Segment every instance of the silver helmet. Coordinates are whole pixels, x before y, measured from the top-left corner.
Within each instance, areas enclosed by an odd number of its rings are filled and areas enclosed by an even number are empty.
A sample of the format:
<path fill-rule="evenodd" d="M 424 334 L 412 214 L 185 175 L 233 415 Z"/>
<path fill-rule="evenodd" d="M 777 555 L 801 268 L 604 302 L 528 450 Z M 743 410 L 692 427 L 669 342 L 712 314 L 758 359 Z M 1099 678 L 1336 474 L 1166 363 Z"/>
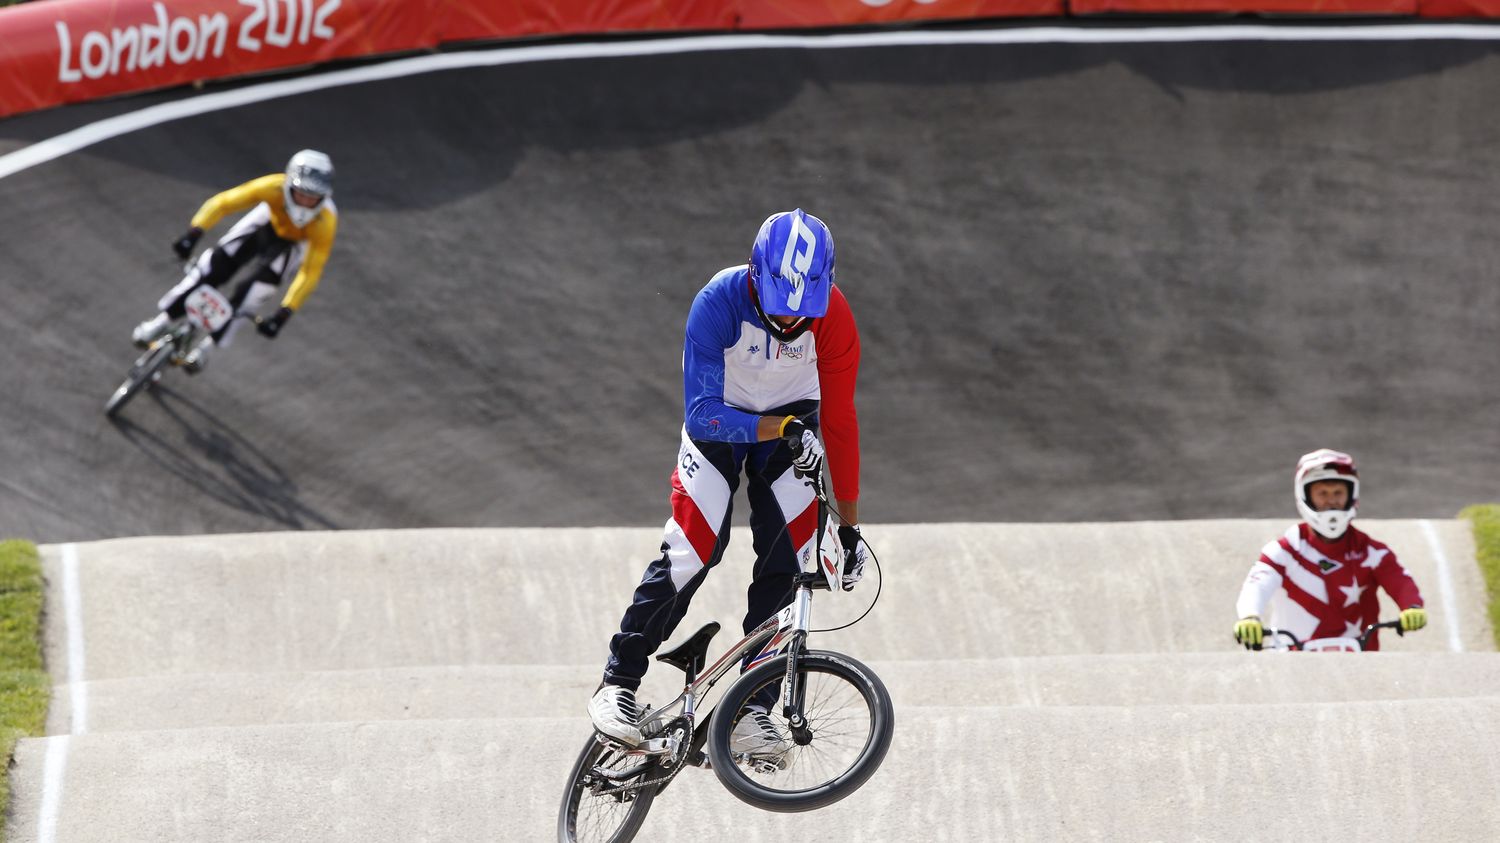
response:
<path fill-rule="evenodd" d="M 283 189 L 285 211 L 297 227 L 304 227 L 315 219 L 332 196 L 334 169 L 329 155 L 315 150 L 305 149 L 294 154 L 287 164 Z"/>

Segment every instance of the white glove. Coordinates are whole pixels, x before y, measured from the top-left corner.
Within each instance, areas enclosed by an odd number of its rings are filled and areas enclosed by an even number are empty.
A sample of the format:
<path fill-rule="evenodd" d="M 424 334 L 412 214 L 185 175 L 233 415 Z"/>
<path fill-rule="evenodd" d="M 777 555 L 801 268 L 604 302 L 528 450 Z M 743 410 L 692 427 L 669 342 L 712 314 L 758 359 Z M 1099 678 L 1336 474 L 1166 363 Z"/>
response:
<path fill-rule="evenodd" d="M 823 449 L 814 431 L 794 416 L 789 416 L 782 422 L 781 435 L 791 449 L 794 456 L 792 466 L 798 477 L 815 477 L 821 474 L 823 455 Z"/>
<path fill-rule="evenodd" d="M 840 525 L 838 529 L 840 543 L 843 548 L 844 559 L 841 586 L 844 591 L 851 591 L 862 578 L 869 553 L 868 548 L 861 536 L 858 526 Z"/>

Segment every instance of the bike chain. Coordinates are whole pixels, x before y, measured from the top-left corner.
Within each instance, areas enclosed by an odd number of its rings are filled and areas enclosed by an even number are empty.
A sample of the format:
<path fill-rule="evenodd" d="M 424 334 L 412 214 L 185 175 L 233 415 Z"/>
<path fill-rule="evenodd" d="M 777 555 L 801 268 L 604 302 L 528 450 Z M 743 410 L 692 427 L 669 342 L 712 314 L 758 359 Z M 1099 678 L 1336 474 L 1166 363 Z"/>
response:
<path fill-rule="evenodd" d="M 673 729 L 680 726 L 686 733 L 681 758 L 675 761 L 671 770 L 667 775 L 641 782 L 637 782 L 627 785 L 622 785 L 621 790 L 634 791 L 657 785 L 663 785 L 671 781 L 686 767 L 691 747 L 693 732 L 692 725 L 683 716 L 673 719 L 659 734 L 667 734 Z"/>

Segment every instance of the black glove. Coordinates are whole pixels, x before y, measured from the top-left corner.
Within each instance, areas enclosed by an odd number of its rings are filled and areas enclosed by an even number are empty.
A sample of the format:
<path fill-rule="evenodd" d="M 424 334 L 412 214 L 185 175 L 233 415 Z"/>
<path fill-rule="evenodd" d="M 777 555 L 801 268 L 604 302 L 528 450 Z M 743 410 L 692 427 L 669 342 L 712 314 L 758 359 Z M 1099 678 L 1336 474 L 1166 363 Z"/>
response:
<path fill-rule="evenodd" d="M 862 578 L 868 557 L 868 549 L 857 526 L 841 525 L 838 528 L 839 541 L 843 548 L 844 558 L 841 586 L 844 591 L 851 591 Z"/>
<path fill-rule="evenodd" d="M 273 316 L 257 321 L 257 329 L 264 336 L 272 339 L 276 338 L 286 321 L 292 316 L 294 311 L 284 306 L 278 309 Z"/>
<path fill-rule="evenodd" d="M 789 446 L 793 455 L 793 468 L 798 477 L 815 477 L 821 474 L 823 450 L 815 433 L 803 422 L 794 416 L 787 416 L 781 427 L 781 437 Z"/>
<path fill-rule="evenodd" d="M 190 256 L 194 248 L 204 232 L 202 228 L 194 226 L 172 244 L 172 248 L 179 258 L 186 259 Z"/>

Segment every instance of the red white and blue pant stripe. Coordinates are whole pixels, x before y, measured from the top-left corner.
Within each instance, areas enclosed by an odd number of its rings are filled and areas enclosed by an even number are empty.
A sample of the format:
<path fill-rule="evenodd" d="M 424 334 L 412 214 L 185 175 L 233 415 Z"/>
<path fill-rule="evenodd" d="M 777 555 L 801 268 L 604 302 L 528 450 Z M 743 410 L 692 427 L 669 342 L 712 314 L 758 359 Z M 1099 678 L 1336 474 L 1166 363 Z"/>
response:
<path fill-rule="evenodd" d="M 798 560 L 813 552 L 818 510 L 810 487 L 791 470 L 792 453 L 781 440 L 752 443 L 733 443 L 688 439 L 684 429 L 677 465 L 672 475 L 671 517 L 666 524 L 661 556 L 649 565 L 611 643 L 604 681 L 635 690 L 646 671 L 649 659 L 684 617 L 692 597 L 712 567 L 717 566 L 729 541 L 733 497 L 743 471 L 750 508 L 749 522 L 756 559 L 748 592 L 748 609 L 742 626 L 747 633 L 790 603 L 794 595 L 792 579 L 800 569 Z"/>

